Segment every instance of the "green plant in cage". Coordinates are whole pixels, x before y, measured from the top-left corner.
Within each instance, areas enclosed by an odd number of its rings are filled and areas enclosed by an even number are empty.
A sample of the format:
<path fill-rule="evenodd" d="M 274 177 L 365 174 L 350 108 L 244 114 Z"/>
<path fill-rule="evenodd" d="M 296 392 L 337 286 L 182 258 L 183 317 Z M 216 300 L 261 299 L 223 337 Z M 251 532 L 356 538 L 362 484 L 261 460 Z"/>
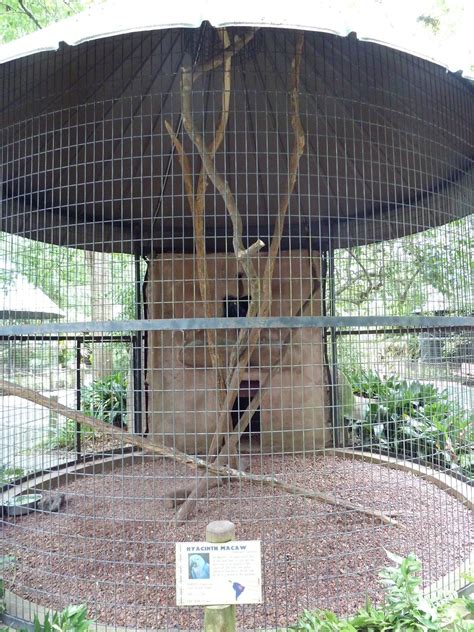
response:
<path fill-rule="evenodd" d="M 356 367 L 349 367 L 344 369 L 344 373 L 351 384 L 353 392 L 356 395 L 368 398 L 380 397 L 382 395 L 387 392 L 387 381 L 381 379 L 377 372 L 370 370 L 361 370 Z"/>
<path fill-rule="evenodd" d="M 91 629 L 92 621 L 88 620 L 87 615 L 87 605 L 70 605 L 60 612 L 51 614 L 46 613 L 42 623 L 36 614 L 33 624 L 33 632 L 86 632 Z M 1 572 L 3 569 L 16 564 L 16 559 L 11 556 L 0 556 L 0 616 L 6 612 L 6 597 L 5 584 Z M 19 632 L 29 632 L 27 629 L 21 628 Z"/>
<path fill-rule="evenodd" d="M 42 623 L 36 614 L 32 626 L 33 632 L 86 632 L 92 628 L 92 621 L 87 619 L 87 605 L 80 605 L 78 606 L 69 606 L 59 613 L 54 613 L 51 617 L 47 612 Z M 5 612 L 5 591 L 3 582 L 0 578 L 0 615 Z M 18 632 L 30 632 L 27 628 L 20 628 Z"/>
<path fill-rule="evenodd" d="M 16 467 L 9 467 L 4 465 L 0 465 L 0 487 L 7 485 L 13 481 L 24 476 L 26 471 L 22 468 Z"/>
<path fill-rule="evenodd" d="M 62 611 L 51 615 L 46 612 L 42 624 L 36 614 L 34 618 L 33 627 L 34 632 L 87 632 L 90 628 L 92 622 L 87 619 L 87 605 L 73 605 L 67 607 Z M 3 579 L 3 570 L 16 565 L 16 559 L 14 556 L 6 555 L 8 556 L 0 556 L 0 615 L 6 612 L 6 598 L 5 583 Z M 27 632 L 29 631 L 20 628 L 20 632 Z"/>
<path fill-rule="evenodd" d="M 86 632 L 91 629 L 92 622 L 87 619 L 87 605 L 79 605 L 77 606 L 69 606 L 59 613 L 54 613 L 51 617 L 47 612 L 42 623 L 36 614 L 33 624 L 33 632 Z M 20 629 L 20 632 L 29 632 L 25 629 Z"/>
<path fill-rule="evenodd" d="M 50 431 L 49 437 L 44 441 L 40 443 L 39 447 L 54 450 L 72 450 L 76 447 L 78 429 L 75 421 L 68 419 L 65 423 L 60 425 L 57 429 Z M 84 424 L 81 424 L 80 431 L 81 442 L 83 443 L 88 440 L 92 440 L 95 435 L 94 431 L 89 427 Z"/>
<path fill-rule="evenodd" d="M 5 603 L 5 592 L 4 581 L 1 577 L 0 580 L 0 616 L 4 613 L 6 608 Z"/>
<path fill-rule="evenodd" d="M 474 415 L 470 412 L 463 410 L 455 403 L 449 400 L 447 390 L 439 390 L 431 384 L 425 384 L 415 381 L 410 383 L 394 375 L 382 379 L 375 371 L 359 371 L 355 368 L 345 371 L 355 394 L 369 399 L 365 420 L 356 420 L 355 425 L 358 430 L 363 444 L 378 444 L 397 456 L 422 459 L 438 466 L 456 470 L 469 477 L 474 477 Z"/>
<path fill-rule="evenodd" d="M 394 632 L 413 631 L 426 632 L 447 629 L 459 632 L 473 630 L 472 621 L 466 620 L 474 611 L 474 600 L 469 597 L 459 598 L 453 595 L 437 601 L 429 599 L 422 593 L 420 576 L 421 562 L 412 554 L 403 558 L 387 551 L 387 555 L 394 565 L 384 568 L 380 573 L 380 580 L 384 588 L 385 598 L 382 606 L 375 606 L 370 601 L 353 616 L 343 618 L 328 610 L 305 611 L 294 626 L 289 627 L 292 632 Z"/>
<path fill-rule="evenodd" d="M 122 373 L 117 372 L 106 377 L 95 381 L 90 385 L 83 388 L 81 392 L 82 409 L 86 414 L 101 420 L 112 425 L 125 428 L 126 424 L 127 394 L 127 377 Z"/>
<path fill-rule="evenodd" d="M 16 564 L 16 557 L 9 555 L 0 556 L 0 615 L 2 615 L 6 610 L 5 587 L 5 583 L 3 577 L 3 571 L 8 568 Z"/>

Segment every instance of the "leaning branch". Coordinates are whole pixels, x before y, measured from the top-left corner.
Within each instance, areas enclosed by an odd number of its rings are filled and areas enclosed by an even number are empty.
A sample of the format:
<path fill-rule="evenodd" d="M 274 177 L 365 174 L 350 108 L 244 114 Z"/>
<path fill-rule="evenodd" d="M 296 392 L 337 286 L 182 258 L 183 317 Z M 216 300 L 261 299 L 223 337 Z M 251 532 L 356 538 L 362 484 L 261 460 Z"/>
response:
<path fill-rule="evenodd" d="M 217 173 L 213 152 L 206 145 L 202 136 L 196 129 L 191 112 L 191 98 L 193 78 L 190 68 L 183 68 L 181 82 L 182 104 L 182 118 L 185 129 L 199 153 L 204 168 L 208 176 L 222 197 L 233 226 L 233 246 L 236 257 L 239 261 L 249 282 L 251 299 L 248 316 L 252 316 L 258 313 L 261 300 L 261 284 L 259 276 L 249 252 L 256 253 L 264 246 L 263 242 L 259 239 L 247 250 L 244 245 L 242 237 L 243 231 L 242 218 L 233 193 L 226 179 Z M 228 428 L 229 413 L 238 394 L 239 378 L 240 370 L 245 367 L 246 358 L 241 358 L 234 364 L 230 363 L 231 369 L 226 380 L 227 392 L 223 403 L 209 451 L 210 455 L 218 451 L 221 443 L 223 434 Z M 247 349 L 247 356 L 253 350 L 250 344 Z M 224 93 L 228 86 L 224 75 Z M 223 133 L 224 129 L 221 124 L 217 129 Z M 254 336 L 253 344 L 255 345 L 258 336 Z M 216 147 L 215 139 L 212 149 Z"/>
<path fill-rule="evenodd" d="M 0 380 L 0 391 L 7 395 L 19 397 L 26 400 L 44 407 L 78 423 L 87 425 L 93 429 L 116 438 L 120 438 L 124 443 L 136 446 L 145 451 L 161 455 L 184 465 L 190 465 L 205 469 L 210 473 L 219 477 L 262 484 L 262 485 L 280 489 L 289 493 L 317 500 L 331 505 L 340 507 L 376 518 L 385 524 L 398 525 L 398 522 L 385 513 L 364 508 L 345 501 L 341 501 L 329 495 L 304 489 L 291 485 L 271 476 L 249 474 L 233 468 L 212 464 L 205 460 L 165 446 L 155 444 L 144 438 L 126 433 L 111 425 L 61 404 L 54 398 L 49 398 L 34 390 L 26 388 L 4 380 Z"/>
<path fill-rule="evenodd" d="M 255 34 L 258 29 L 249 29 L 244 36 L 236 36 L 232 43 L 227 43 L 223 51 L 219 52 L 215 57 L 195 68 L 193 72 L 194 80 L 203 74 L 216 69 L 223 65 L 236 54 L 252 40 Z"/>
<path fill-rule="evenodd" d="M 305 143 L 305 136 L 300 117 L 299 95 L 301 58 L 304 41 L 304 34 L 298 34 L 294 59 L 292 63 L 292 78 L 291 101 L 292 109 L 291 124 L 294 136 L 294 142 L 289 163 L 287 188 L 280 201 L 276 221 L 263 276 L 263 296 L 257 315 L 264 318 L 270 314 L 272 296 L 271 287 L 276 259 L 280 249 L 282 235 L 290 198 L 295 186 L 298 172 L 300 159 L 304 151 Z M 235 363 L 241 348 L 249 344 L 247 331 L 240 331 L 230 361 L 231 368 Z"/>
<path fill-rule="evenodd" d="M 303 154 L 305 146 L 305 136 L 300 117 L 299 94 L 301 57 L 304 40 L 304 33 L 299 33 L 297 41 L 295 55 L 292 64 L 292 79 L 291 102 L 292 109 L 291 122 L 294 137 L 294 141 L 289 162 L 289 170 L 286 190 L 281 199 L 265 268 L 263 288 L 264 297 L 261 316 L 268 315 L 271 304 L 271 284 L 273 277 L 275 263 L 280 247 L 284 224 L 289 205 L 290 198 L 293 192 L 297 178 L 300 159 Z"/>

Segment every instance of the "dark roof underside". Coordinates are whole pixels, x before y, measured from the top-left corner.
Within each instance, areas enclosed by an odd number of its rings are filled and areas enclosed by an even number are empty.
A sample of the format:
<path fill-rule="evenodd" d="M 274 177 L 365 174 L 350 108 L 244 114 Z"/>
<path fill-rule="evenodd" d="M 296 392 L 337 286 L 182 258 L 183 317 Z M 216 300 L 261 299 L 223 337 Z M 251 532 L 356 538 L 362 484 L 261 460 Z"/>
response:
<path fill-rule="evenodd" d="M 192 216 L 184 194 L 182 171 L 164 124 L 168 120 L 182 141 L 194 172 L 200 171 L 199 159 L 181 125 L 180 67 L 212 58 L 220 44 L 215 30 L 208 25 L 197 29 L 172 29 L 112 37 L 16 60 L 0 67 L 2 91 L 1 138 L 1 229 L 44 241 L 90 249 L 140 253 L 193 250 Z M 351 246 L 399 237 L 473 213 L 473 172 L 474 142 L 473 89 L 468 82 L 434 64 L 376 44 L 314 32 L 306 33 L 301 71 L 300 111 L 306 142 L 284 232 L 283 248 L 299 247 L 311 239 L 318 248 Z M 296 32 L 268 28 L 259 30 L 252 41 L 233 58 L 230 114 L 224 143 L 216 159 L 216 170 L 225 176 L 234 194 L 244 222 L 244 234 L 250 243 L 258 236 L 267 242 L 287 180 L 292 142 L 289 91 Z M 222 73 L 219 69 L 194 83 L 193 108 L 196 125 L 210 143 L 221 105 Z M 206 230 L 209 251 L 230 248 L 231 225 L 222 199 L 209 183 L 206 195 Z"/>

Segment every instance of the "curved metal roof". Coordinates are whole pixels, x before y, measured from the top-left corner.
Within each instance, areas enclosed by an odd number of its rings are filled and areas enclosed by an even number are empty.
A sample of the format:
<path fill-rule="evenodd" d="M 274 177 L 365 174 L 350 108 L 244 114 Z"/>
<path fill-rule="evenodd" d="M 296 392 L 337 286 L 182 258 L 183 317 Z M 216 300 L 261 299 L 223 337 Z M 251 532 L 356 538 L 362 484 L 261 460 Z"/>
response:
<path fill-rule="evenodd" d="M 273 20 L 265 18 L 265 7 L 180 4 L 167 7 L 164 15 L 157 3 L 138 1 L 113 17 L 109 4 L 49 28 L 46 34 L 34 34 L 3 48 L 3 59 L 16 58 L 0 66 L 0 81 L 3 86 L 1 114 L 1 229 L 68 246 L 145 253 L 161 250 L 193 251 L 193 222 L 185 201 L 181 169 L 164 122 L 181 132 L 180 68 L 209 59 L 221 45 L 215 29 L 201 20 L 206 17 L 221 26 L 231 21 L 230 35 L 242 33 L 244 24 L 263 24 L 249 45 L 233 56 L 232 96 L 224 151 L 216 157 L 216 168 L 227 175 L 243 217 L 244 231 L 251 242 L 257 236 L 268 242 L 275 220 L 280 192 L 287 182 L 290 145 L 288 87 L 296 34 L 292 27 L 310 29 L 311 13 L 301 22 L 302 11 L 272 8 Z M 347 247 L 397 237 L 438 225 L 474 212 L 474 91 L 471 83 L 431 62 L 373 42 L 328 33 L 330 22 L 324 17 L 325 32 L 306 30 L 301 70 L 300 105 L 307 146 L 300 163 L 297 186 L 291 200 L 282 247 L 299 247 L 303 240 L 313 239 L 323 246 Z M 202 76 L 194 85 L 193 106 L 201 131 L 209 137 L 219 108 L 222 85 L 220 71 Z M 209 250 L 226 250 L 231 230 L 223 201 L 208 185 L 209 212 L 206 227 Z M 183 133 L 184 151 L 192 157 L 194 149 Z M 55 47 L 63 39 L 78 45 Z"/>
<path fill-rule="evenodd" d="M 258 2 L 243 0 L 237 3 L 227 3 L 217 0 L 183 1 L 172 3 L 162 3 L 155 0 L 134 0 L 132 10 L 129 0 L 109 0 L 0 47 L 0 64 L 25 56 L 41 52 L 57 50 L 62 42 L 72 46 L 94 40 L 121 34 L 174 28 L 197 28 L 205 21 L 209 21 L 214 27 L 245 26 L 282 28 L 324 32 L 342 36 L 355 32 L 359 40 L 382 44 L 432 61 L 454 72 L 460 71 L 467 77 L 474 76 L 469 60 L 474 54 L 470 24 L 474 21 L 474 5 L 469 3 L 464 7 L 466 32 L 464 39 L 457 37 L 457 45 L 452 45 L 449 50 L 430 34 L 416 19 L 421 9 L 414 1 L 404 2 L 395 10 L 392 3 L 388 6 L 376 0 L 367 0 L 363 3 L 352 0 L 320 0 L 316 3 L 309 3 L 305 0 L 295 0 L 290 3 L 276 3 L 271 0 L 262 0 Z"/>

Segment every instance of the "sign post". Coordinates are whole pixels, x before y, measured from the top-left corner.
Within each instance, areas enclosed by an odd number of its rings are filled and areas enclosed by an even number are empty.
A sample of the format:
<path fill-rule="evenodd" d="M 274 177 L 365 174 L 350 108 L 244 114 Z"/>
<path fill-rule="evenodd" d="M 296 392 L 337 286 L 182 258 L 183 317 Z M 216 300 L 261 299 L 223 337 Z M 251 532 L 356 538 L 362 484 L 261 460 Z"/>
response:
<path fill-rule="evenodd" d="M 220 606 L 209 606 L 205 607 L 204 628 L 205 632 L 235 632 L 236 626 L 236 606 L 232 605 Z M 207 525 L 206 532 L 206 540 L 211 543 L 224 543 L 235 540 L 235 525 L 229 521 L 213 521 Z"/>

